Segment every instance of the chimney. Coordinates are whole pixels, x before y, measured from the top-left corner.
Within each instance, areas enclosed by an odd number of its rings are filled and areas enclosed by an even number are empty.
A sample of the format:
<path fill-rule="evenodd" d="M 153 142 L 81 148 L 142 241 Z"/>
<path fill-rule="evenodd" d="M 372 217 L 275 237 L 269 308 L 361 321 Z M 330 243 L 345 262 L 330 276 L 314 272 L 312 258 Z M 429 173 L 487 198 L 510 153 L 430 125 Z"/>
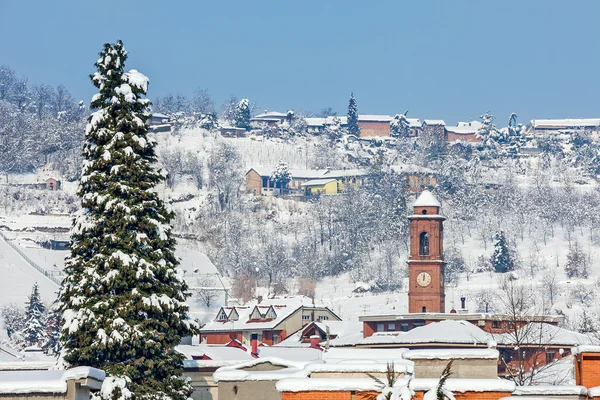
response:
<path fill-rule="evenodd" d="M 320 340 L 320 336 L 316 335 L 312 335 L 311 337 L 310 335 L 310 348 L 322 350 L 321 349 L 319 345 Z"/>
<path fill-rule="evenodd" d="M 258 358 L 258 334 L 254 333 L 252 334 L 251 335 L 251 354 L 253 357 Z"/>
<path fill-rule="evenodd" d="M 461 309 L 464 310 L 466 309 L 466 299 L 463 295 L 460 299 L 461 303 Z"/>

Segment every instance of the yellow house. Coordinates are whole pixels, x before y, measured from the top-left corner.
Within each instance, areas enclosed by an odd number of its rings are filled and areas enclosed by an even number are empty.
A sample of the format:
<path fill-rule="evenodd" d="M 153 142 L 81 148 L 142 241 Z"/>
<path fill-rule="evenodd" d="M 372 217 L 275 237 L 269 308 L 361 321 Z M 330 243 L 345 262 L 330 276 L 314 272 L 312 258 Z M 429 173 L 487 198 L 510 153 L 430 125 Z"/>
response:
<path fill-rule="evenodd" d="M 310 180 L 301 184 L 301 186 L 304 190 L 305 194 L 309 196 L 311 195 L 330 194 L 334 194 L 338 193 L 338 185 L 337 180 L 333 178 L 327 179 L 318 179 Z"/>

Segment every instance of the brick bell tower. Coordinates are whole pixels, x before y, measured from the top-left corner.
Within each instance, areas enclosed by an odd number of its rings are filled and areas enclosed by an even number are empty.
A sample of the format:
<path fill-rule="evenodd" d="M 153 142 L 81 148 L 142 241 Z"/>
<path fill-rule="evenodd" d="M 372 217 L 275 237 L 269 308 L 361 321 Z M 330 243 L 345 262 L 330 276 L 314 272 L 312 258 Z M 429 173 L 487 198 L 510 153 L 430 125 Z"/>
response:
<path fill-rule="evenodd" d="M 409 276 L 409 289 L 408 293 L 409 303 L 409 313 L 436 312 L 445 313 L 444 269 L 445 265 L 443 258 L 443 222 L 446 218 L 439 214 L 441 205 L 432 193 L 426 190 L 418 198 L 413 205 L 414 209 L 414 215 L 408 217 L 410 221 L 410 254 L 408 262 Z"/>

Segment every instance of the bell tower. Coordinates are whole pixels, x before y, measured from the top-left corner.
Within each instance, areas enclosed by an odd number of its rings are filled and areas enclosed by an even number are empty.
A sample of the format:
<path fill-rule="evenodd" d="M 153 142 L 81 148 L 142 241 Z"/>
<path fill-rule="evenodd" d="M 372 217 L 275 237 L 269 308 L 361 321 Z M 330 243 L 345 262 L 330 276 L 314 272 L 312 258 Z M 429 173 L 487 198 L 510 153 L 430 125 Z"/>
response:
<path fill-rule="evenodd" d="M 432 193 L 425 189 L 413 204 L 414 210 L 413 215 L 409 216 L 410 224 L 410 254 L 408 262 L 409 276 L 409 288 L 408 292 L 409 304 L 409 313 L 436 312 L 445 313 L 444 270 L 445 264 L 443 258 L 443 222 L 446 218 L 439 214 L 441 205 Z"/>

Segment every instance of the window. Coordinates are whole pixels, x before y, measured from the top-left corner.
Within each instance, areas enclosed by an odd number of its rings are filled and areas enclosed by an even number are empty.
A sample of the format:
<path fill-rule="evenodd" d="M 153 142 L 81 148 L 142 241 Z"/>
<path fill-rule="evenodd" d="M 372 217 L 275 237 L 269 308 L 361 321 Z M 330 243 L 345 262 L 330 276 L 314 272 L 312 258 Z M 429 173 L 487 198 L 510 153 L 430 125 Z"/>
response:
<path fill-rule="evenodd" d="M 499 321 L 492 321 L 492 328 L 498 329 L 501 328 L 501 322 Z"/>
<path fill-rule="evenodd" d="M 273 344 L 277 344 L 278 343 L 279 335 L 277 334 L 273 334 Z"/>
<path fill-rule="evenodd" d="M 429 255 L 429 237 L 427 232 L 423 232 L 420 234 L 419 241 L 419 255 L 425 256 Z"/>
<path fill-rule="evenodd" d="M 409 331 L 409 325 L 405 323 L 401 324 L 401 330 L 402 332 L 406 332 Z"/>
<path fill-rule="evenodd" d="M 546 355 L 546 364 L 549 364 L 553 362 L 555 357 L 553 356 L 555 356 L 554 352 L 547 352 Z"/>
<path fill-rule="evenodd" d="M 219 321 L 226 321 L 228 318 L 226 312 L 222 308 L 218 314 L 216 319 Z"/>
<path fill-rule="evenodd" d="M 422 312 L 424 313 L 428 312 L 426 310 L 426 306 L 423 306 L 422 308 Z"/>
<path fill-rule="evenodd" d="M 396 325 L 392 323 L 390 324 L 388 324 L 388 331 L 392 331 L 392 332 L 396 330 Z"/>
<path fill-rule="evenodd" d="M 376 324 L 376 332 L 384 332 L 384 326 L 386 325 L 382 324 Z"/>
<path fill-rule="evenodd" d="M 310 315 L 303 315 L 302 318 L 303 321 L 310 321 L 311 317 Z"/>
<path fill-rule="evenodd" d="M 422 326 L 426 325 L 423 323 L 414 323 L 413 326 L 413 328 L 416 328 Z"/>
<path fill-rule="evenodd" d="M 328 320 L 329 319 L 328 316 L 319 316 L 318 319 L 318 321 Z"/>

